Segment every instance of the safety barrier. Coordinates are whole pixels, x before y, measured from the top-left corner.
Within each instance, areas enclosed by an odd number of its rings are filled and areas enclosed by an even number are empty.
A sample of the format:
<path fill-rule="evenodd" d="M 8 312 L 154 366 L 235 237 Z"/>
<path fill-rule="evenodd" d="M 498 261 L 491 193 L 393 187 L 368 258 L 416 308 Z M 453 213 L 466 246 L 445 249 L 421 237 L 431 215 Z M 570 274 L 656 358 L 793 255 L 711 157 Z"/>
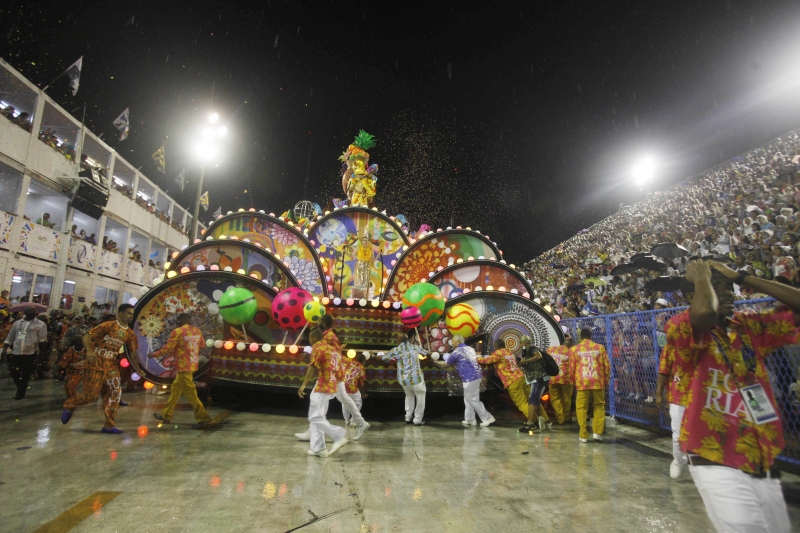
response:
<path fill-rule="evenodd" d="M 607 411 L 610 416 L 668 430 L 671 426 L 668 413 L 659 409 L 654 402 L 660 352 L 666 341 L 663 325 L 673 316 L 687 308 L 678 308 L 567 319 L 560 321 L 577 343 L 580 329 L 589 328 L 592 332 L 592 340 L 605 346 L 611 363 L 611 378 L 607 398 Z M 800 374 L 800 345 L 791 345 L 775 350 L 767 360 L 767 368 L 783 424 L 786 444 L 780 459 L 800 466 L 800 389 L 796 393 L 791 389 Z M 762 299 L 736 302 L 736 310 L 765 310 L 774 307 L 777 303 L 772 299 Z"/>

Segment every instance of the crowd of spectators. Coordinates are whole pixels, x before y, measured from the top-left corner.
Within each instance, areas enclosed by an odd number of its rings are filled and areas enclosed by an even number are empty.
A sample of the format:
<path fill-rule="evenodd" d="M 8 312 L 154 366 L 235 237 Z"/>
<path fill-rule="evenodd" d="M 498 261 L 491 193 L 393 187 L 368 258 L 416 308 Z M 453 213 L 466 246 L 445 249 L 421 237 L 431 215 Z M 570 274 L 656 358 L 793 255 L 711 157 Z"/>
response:
<path fill-rule="evenodd" d="M 0 112 L 3 116 L 14 124 L 29 132 L 32 130 L 32 124 L 30 121 L 30 116 L 28 112 L 17 112 L 14 106 L 7 105 Z"/>
<path fill-rule="evenodd" d="M 612 275 L 610 270 L 641 253 L 647 253 L 658 243 L 674 243 L 685 247 L 691 256 L 709 256 L 732 263 L 732 268 L 756 276 L 800 286 L 800 241 L 800 138 L 796 131 L 701 174 L 688 179 L 668 190 L 648 194 L 646 200 L 620 210 L 526 264 L 536 298 L 543 304 L 551 305 L 554 312 L 565 318 L 600 314 L 621 313 L 686 305 L 678 291 L 655 292 L 644 290 L 648 281 L 659 276 L 678 276 L 684 271 L 688 257 L 660 261 L 665 263 L 655 270 L 641 270 L 621 275 Z M 757 297 L 746 289 L 737 287 L 736 295 L 740 300 Z"/>
<path fill-rule="evenodd" d="M 73 225 L 71 229 L 71 237 L 74 241 L 79 240 L 84 241 L 92 245 L 96 245 L 97 243 L 95 233 L 87 234 L 86 230 L 82 229 L 78 230 L 78 225 Z"/>
<path fill-rule="evenodd" d="M 75 161 L 76 155 L 74 143 L 71 143 L 66 140 L 60 142 L 55 133 L 51 128 L 47 128 L 40 131 L 38 139 L 41 141 L 63 155 L 69 161 Z"/>

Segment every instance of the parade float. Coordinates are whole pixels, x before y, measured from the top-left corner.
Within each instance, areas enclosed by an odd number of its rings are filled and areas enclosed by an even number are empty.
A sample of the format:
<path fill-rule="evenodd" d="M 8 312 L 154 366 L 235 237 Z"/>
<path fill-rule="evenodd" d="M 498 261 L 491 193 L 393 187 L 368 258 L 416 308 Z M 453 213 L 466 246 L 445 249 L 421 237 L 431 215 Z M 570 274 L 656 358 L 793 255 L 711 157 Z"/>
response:
<path fill-rule="evenodd" d="M 245 208 L 218 217 L 195 243 L 172 255 L 165 276 L 137 302 L 133 327 L 138 338 L 138 352 L 127 356 L 137 375 L 154 384 L 170 384 L 175 375 L 172 357 L 147 358 L 165 343 L 182 312 L 191 313 L 191 323 L 202 330 L 205 340 L 196 377 L 215 382 L 275 388 L 289 392 L 301 384 L 310 352 L 306 332 L 327 312 L 348 358 L 362 352 L 366 359 L 366 391 L 382 393 L 401 392 L 394 364 L 379 357 L 397 345 L 397 336 L 414 327 L 434 360 L 449 349 L 453 334 L 461 335 L 480 352 L 488 353 L 499 338 L 512 350 L 519 351 L 521 338 L 528 335 L 541 349 L 560 344 L 564 338 L 556 318 L 532 300 L 531 284 L 513 264 L 507 264 L 496 244 L 477 230 L 458 226 L 432 230 L 424 225 L 414 233 L 403 214 L 390 215 L 373 205 L 377 179 L 377 165 L 369 165 L 369 150 L 375 145 L 372 136 L 362 131 L 339 159 L 343 162 L 342 188 L 348 200 L 333 200 L 328 211 L 306 200 L 280 215 Z M 448 372 L 423 359 L 422 363 L 428 393 L 448 392 Z"/>

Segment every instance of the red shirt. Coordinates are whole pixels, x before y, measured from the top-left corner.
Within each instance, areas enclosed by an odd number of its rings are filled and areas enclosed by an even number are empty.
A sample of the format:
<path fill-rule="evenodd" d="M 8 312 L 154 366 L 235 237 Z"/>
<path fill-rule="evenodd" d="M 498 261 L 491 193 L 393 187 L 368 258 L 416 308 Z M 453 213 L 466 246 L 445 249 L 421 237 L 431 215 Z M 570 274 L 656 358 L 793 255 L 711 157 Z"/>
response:
<path fill-rule="evenodd" d="M 360 391 L 358 390 L 363 387 L 366 377 L 365 371 L 363 365 L 354 359 L 343 357 L 341 359 L 344 372 L 344 380 L 346 392 L 349 394 L 353 394 Z"/>
<path fill-rule="evenodd" d="M 96 359 L 94 364 L 89 369 L 103 371 L 116 371 L 118 365 L 117 358 L 123 346 L 127 344 L 128 348 L 132 354 L 136 351 L 138 346 L 137 337 L 130 328 L 121 326 L 115 319 L 114 321 L 105 322 L 95 327 L 88 332 L 93 346 Z"/>
<path fill-rule="evenodd" d="M 668 389 L 668 400 L 670 404 L 685 406 L 693 369 L 693 364 L 688 342 L 691 338 L 691 326 L 689 320 L 689 311 L 687 310 L 674 316 L 665 324 L 666 344 L 660 356 L 659 374 L 669 376 L 670 381 Z"/>
<path fill-rule="evenodd" d="M 610 376 L 610 367 L 607 353 L 603 346 L 585 338 L 578 344 L 571 348 L 569 353 L 570 363 L 570 377 L 577 390 L 595 390 L 604 389 L 608 384 Z"/>
<path fill-rule="evenodd" d="M 793 312 L 783 307 L 763 313 L 751 312 L 737 313 L 729 323 L 728 332 L 716 324 L 696 340 L 691 333 L 688 338 L 680 337 L 684 349 L 688 341 L 693 367 L 690 389 L 687 395 L 687 407 L 680 434 L 681 447 L 688 453 L 696 454 L 711 461 L 752 473 L 762 472 L 770 468 L 776 457 L 785 446 L 781 421 L 777 420 L 757 425 L 751 420 L 738 389 L 757 383 L 762 386 L 774 409 L 778 411 L 764 363 L 767 356 L 776 348 L 797 342 L 797 333 Z M 742 352 L 754 352 L 753 360 L 754 370 L 748 372 Z M 722 346 L 733 368 L 733 374 L 717 344 Z"/>
<path fill-rule="evenodd" d="M 570 373 L 570 349 L 563 345 L 549 348 L 547 351 L 553 358 L 559 366 L 560 371 L 558 375 L 551 377 L 550 384 L 556 384 L 571 385 L 572 383 Z"/>
<path fill-rule="evenodd" d="M 313 345 L 310 364 L 318 369 L 318 380 L 313 392 L 329 394 L 335 394 L 338 382 L 337 376 L 342 375 L 343 370 L 339 353 L 334 347 L 323 340 Z"/>
<path fill-rule="evenodd" d="M 524 377 L 523 373 L 518 367 L 514 353 L 508 347 L 497 350 L 487 357 L 477 357 L 478 363 L 483 365 L 494 364 L 497 373 L 506 388 L 513 383 Z"/>
<path fill-rule="evenodd" d="M 201 348 L 204 344 L 204 339 L 201 331 L 195 327 L 187 324 L 173 330 L 164 346 L 150 356 L 153 357 L 161 357 L 169 353 L 173 354 L 175 361 L 175 367 L 177 372 L 193 372 L 198 369 L 199 361 L 199 353 Z"/>

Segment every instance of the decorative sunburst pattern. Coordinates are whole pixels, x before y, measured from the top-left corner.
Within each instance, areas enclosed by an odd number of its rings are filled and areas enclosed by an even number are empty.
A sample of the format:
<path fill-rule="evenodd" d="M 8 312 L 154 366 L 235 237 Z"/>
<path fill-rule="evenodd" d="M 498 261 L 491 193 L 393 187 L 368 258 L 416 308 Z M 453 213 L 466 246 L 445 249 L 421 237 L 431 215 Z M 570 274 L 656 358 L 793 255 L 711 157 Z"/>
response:
<path fill-rule="evenodd" d="M 518 354 L 521 350 L 521 338 L 529 335 L 534 345 L 543 349 L 548 347 L 552 344 L 551 333 L 552 328 L 548 323 L 535 309 L 518 302 L 509 303 L 503 300 L 497 301 L 506 304 L 501 310 L 494 307 L 495 301 L 486 299 L 484 303 L 484 314 L 481 318 L 479 333 L 489 333 L 492 347 L 498 339 L 503 339 L 506 343 L 506 347 Z"/>

